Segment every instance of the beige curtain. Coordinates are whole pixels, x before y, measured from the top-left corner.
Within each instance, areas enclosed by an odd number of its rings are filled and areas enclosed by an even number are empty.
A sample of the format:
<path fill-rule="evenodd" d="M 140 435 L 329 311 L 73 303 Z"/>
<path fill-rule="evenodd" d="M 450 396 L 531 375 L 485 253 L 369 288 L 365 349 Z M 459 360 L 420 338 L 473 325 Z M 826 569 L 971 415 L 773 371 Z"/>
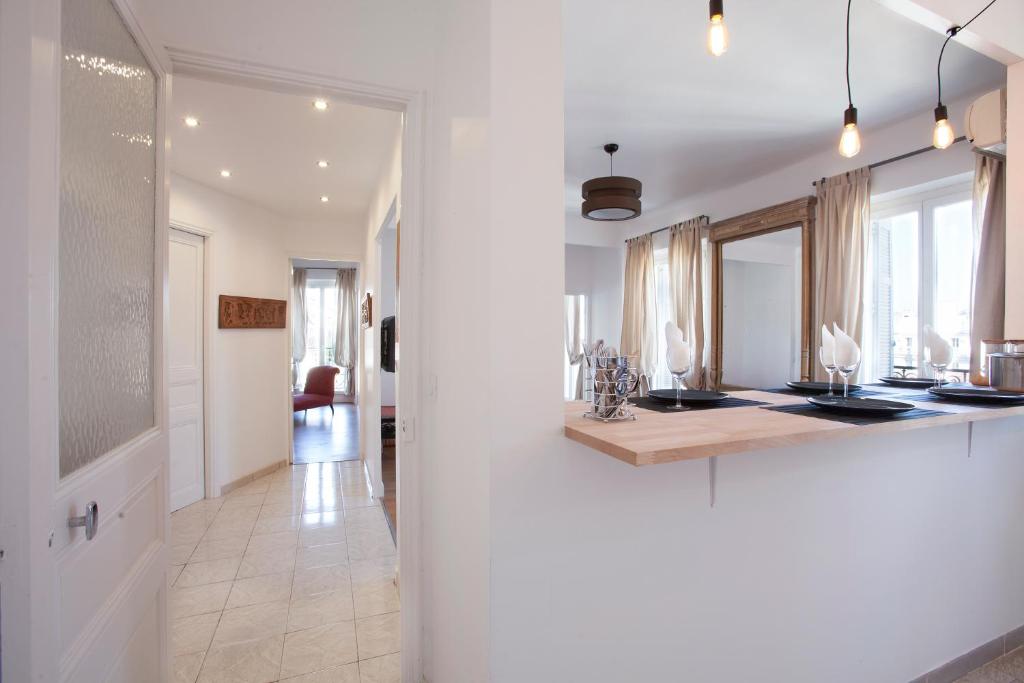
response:
<path fill-rule="evenodd" d="M 834 322 L 863 348 L 863 288 L 870 220 L 870 172 L 867 167 L 832 177 L 818 183 L 814 243 L 815 247 L 814 338 L 813 356 L 817 359 L 822 323 L 831 329 Z M 820 363 L 815 362 L 815 376 L 819 379 L 828 378 Z"/>
<path fill-rule="evenodd" d="M 975 376 L 983 360 L 980 355 L 980 343 L 985 339 L 1002 339 L 1004 331 L 1005 299 L 1005 257 L 1006 225 L 1005 160 L 987 154 L 977 153 L 973 192 L 973 214 L 975 254 L 972 287 L 971 344 L 970 365 L 971 375 Z"/>
<path fill-rule="evenodd" d="M 571 366 L 579 366 L 583 360 L 584 354 L 585 333 L 583 329 L 582 302 L 582 297 L 578 295 L 566 295 L 564 305 L 565 309 L 564 314 L 566 352 Z M 584 373 L 581 367 L 577 372 L 577 378 L 573 396 L 577 400 L 581 400 L 583 396 Z"/>
<path fill-rule="evenodd" d="M 627 240 L 627 248 L 625 270 L 623 312 L 620 353 L 637 357 L 637 364 L 641 372 L 649 377 L 653 375 L 656 365 L 656 298 L 654 276 L 653 238 L 650 234 Z"/>
<path fill-rule="evenodd" d="M 307 270 L 300 268 L 294 268 L 291 295 L 292 314 L 291 320 L 292 356 L 292 385 L 296 386 L 299 380 L 298 375 L 298 368 L 306 353 L 306 334 L 307 318 L 305 302 L 305 292 L 307 277 Z"/>
<path fill-rule="evenodd" d="M 336 285 L 338 300 L 337 326 L 335 338 L 335 364 L 343 369 L 343 385 L 342 392 L 347 395 L 352 395 L 354 387 L 353 377 L 357 351 L 357 293 L 356 270 L 352 268 L 341 268 L 336 272 Z"/>
<path fill-rule="evenodd" d="M 705 315 L 704 292 L 705 255 L 703 245 L 708 235 L 708 217 L 702 216 L 671 227 L 668 256 L 673 320 L 682 331 L 693 352 L 693 365 L 686 378 L 686 383 L 690 388 L 704 389 L 708 388 L 708 368 L 710 361 L 710 351 L 705 342 Z M 655 331 L 658 335 L 664 331 Z"/>

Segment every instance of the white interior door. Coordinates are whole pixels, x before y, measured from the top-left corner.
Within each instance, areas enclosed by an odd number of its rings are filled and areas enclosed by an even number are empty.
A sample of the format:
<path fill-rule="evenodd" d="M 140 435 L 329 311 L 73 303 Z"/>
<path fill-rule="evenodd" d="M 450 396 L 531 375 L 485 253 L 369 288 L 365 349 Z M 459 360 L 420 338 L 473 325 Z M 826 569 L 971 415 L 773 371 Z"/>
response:
<path fill-rule="evenodd" d="M 168 266 L 169 282 L 168 384 L 169 388 L 169 456 L 170 506 L 173 511 L 202 499 L 205 491 L 204 464 L 204 369 L 203 344 L 204 296 L 204 240 L 201 236 L 171 228 L 169 234 Z"/>
<path fill-rule="evenodd" d="M 21 178 L 22 193 L 3 192 L 14 211 L 10 239 L 28 248 L 4 259 L 27 262 L 27 309 L 27 323 L 12 332 L 28 359 L 25 377 L 13 377 L 14 399 L 27 400 L 27 445 L 12 476 L 21 484 L 13 495 L 19 508 L 17 541 L 5 557 L 15 568 L 18 590 L 4 590 L 3 668 L 5 681 L 164 681 L 167 677 L 167 606 L 168 452 L 164 338 L 167 288 L 167 187 L 164 170 L 164 110 L 170 81 L 124 0 L 2 0 L 5 27 L 0 48 L 5 80 L 1 124 L 17 123 L 16 134 L 24 140 L 4 167 L 4 178 Z M 22 82 L 26 97 L 14 101 L 5 95 Z M 15 621 L 7 622 L 10 603 Z"/>

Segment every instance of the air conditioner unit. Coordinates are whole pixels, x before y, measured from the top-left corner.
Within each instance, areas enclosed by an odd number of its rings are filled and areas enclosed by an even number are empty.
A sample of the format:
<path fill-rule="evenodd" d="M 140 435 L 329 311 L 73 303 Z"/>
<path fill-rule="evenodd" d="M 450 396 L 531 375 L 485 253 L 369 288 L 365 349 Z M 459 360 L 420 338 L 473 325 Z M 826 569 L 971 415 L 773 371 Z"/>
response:
<path fill-rule="evenodd" d="M 1006 137 L 1007 92 L 1005 88 L 1000 90 L 992 91 L 975 100 L 967 109 L 965 119 L 966 136 L 976 149 L 1006 155 Z"/>

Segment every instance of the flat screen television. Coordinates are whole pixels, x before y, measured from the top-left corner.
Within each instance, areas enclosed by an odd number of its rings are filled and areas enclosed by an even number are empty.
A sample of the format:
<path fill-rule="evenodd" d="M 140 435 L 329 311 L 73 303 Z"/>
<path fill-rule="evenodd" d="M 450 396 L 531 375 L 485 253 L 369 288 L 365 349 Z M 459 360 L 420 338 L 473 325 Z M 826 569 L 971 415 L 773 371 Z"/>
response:
<path fill-rule="evenodd" d="M 395 373 L 395 363 L 396 321 L 395 316 L 390 316 L 385 318 L 381 322 L 381 367 L 383 371 Z"/>

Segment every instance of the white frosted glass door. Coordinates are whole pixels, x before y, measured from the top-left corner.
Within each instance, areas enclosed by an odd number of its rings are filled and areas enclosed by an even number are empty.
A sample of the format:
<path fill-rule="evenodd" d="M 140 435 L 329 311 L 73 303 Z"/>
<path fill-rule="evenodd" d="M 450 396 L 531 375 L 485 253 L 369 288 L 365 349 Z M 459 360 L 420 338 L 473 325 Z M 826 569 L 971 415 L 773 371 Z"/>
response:
<path fill-rule="evenodd" d="M 58 295 L 59 472 L 62 479 L 154 426 L 154 308 L 156 80 L 142 52 L 109 0 L 65 0 L 62 4 L 61 37 L 59 278 Z"/>

